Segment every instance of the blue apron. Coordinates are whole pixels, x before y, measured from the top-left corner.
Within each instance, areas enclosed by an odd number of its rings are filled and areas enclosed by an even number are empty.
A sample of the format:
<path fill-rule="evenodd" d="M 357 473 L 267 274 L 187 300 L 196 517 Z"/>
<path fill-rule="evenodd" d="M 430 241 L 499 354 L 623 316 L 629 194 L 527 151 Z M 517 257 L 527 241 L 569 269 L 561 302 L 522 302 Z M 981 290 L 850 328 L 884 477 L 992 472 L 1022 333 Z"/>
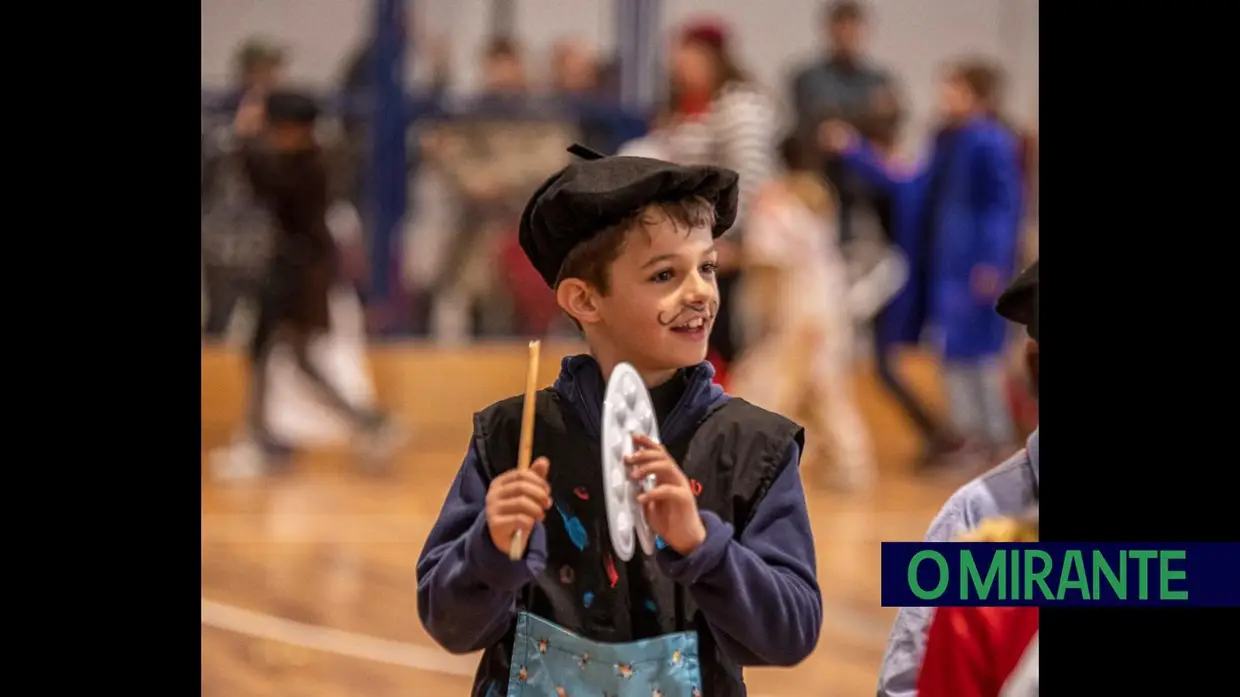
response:
<path fill-rule="evenodd" d="M 517 619 L 507 697 L 701 697 L 698 640 L 696 632 L 681 632 L 629 643 L 605 643 L 589 640 L 535 615 L 521 611 Z"/>

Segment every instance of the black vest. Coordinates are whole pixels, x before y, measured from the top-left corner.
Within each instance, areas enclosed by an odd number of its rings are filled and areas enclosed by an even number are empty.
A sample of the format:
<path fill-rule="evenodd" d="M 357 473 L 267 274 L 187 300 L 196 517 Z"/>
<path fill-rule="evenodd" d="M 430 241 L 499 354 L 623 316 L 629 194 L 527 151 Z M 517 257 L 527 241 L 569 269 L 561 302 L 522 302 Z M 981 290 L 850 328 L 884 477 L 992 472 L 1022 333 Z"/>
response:
<path fill-rule="evenodd" d="M 699 636 L 703 695 L 710 697 L 743 697 L 746 693 L 740 665 L 719 650 L 708 626 L 684 589 L 666 578 L 639 549 L 628 564 L 617 559 L 611 545 L 604 502 L 600 442 L 582 436 L 586 432 L 572 406 L 549 388 L 537 394 L 533 457 L 546 456 L 551 462 L 549 476 L 554 504 L 544 523 L 549 554 L 545 571 L 518 597 L 516 609 L 528 611 L 591 639 L 607 643 L 635 641 L 677 631 L 695 630 Z M 803 430 L 790 420 L 733 397 L 716 405 L 692 428 L 664 445 L 692 482 L 700 510 L 710 510 L 733 525 L 738 538 L 779 471 L 791 442 L 803 447 Z M 475 444 L 485 471 L 491 479 L 516 466 L 523 398 L 515 397 L 497 403 L 475 415 Z M 473 696 L 482 697 L 491 683 L 506 691 L 515 625 L 501 641 L 485 650 L 474 682 Z"/>

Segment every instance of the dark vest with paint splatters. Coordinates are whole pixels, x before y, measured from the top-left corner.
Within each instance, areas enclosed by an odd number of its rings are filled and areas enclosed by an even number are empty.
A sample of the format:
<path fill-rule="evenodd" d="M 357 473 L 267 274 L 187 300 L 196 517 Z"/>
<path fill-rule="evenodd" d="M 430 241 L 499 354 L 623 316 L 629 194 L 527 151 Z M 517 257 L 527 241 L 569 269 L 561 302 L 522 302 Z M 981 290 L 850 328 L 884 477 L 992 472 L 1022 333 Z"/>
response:
<path fill-rule="evenodd" d="M 703 696 L 711 697 L 742 697 L 747 694 L 740 665 L 720 651 L 708 625 L 683 587 L 671 582 L 639 548 L 628 564 L 617 559 L 611 545 L 602 490 L 601 443 L 589 438 L 572 406 L 550 388 L 537 394 L 533 457 L 547 456 L 551 463 L 549 477 L 555 504 L 544 522 L 548 551 L 547 568 L 517 599 L 517 609 L 528 611 L 593 640 L 610 643 L 634 641 L 689 629 L 698 633 Z M 803 429 L 789 420 L 735 397 L 718 402 L 697 424 L 664 445 L 690 479 L 701 510 L 711 510 L 733 526 L 739 538 L 754 509 L 772 483 L 792 442 L 803 445 Z M 523 397 L 515 397 L 497 403 L 475 415 L 475 446 L 491 479 L 516 466 Z M 508 681 L 515 626 L 500 642 L 484 651 L 471 694 L 481 697 L 493 686 L 504 692 Z"/>

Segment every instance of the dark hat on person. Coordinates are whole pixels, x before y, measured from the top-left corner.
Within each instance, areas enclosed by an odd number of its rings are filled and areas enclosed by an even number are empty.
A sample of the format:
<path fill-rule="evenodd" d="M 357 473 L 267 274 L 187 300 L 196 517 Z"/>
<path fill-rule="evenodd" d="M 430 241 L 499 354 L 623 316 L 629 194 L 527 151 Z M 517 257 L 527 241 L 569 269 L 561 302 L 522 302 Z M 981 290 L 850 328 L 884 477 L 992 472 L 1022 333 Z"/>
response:
<path fill-rule="evenodd" d="M 1038 262 L 1036 261 L 1019 275 L 999 297 L 996 304 L 996 311 L 1003 317 L 1013 322 L 1024 325 L 1030 337 L 1036 341 L 1039 339 L 1039 308 L 1038 289 L 1039 279 Z"/>
<path fill-rule="evenodd" d="M 550 287 L 554 287 L 564 261 L 574 247 L 586 241 L 650 204 L 676 201 L 699 195 L 714 205 L 717 214 L 712 236 L 717 237 L 732 227 L 737 215 L 739 175 L 735 171 L 713 166 L 684 166 L 655 159 L 626 156 L 604 156 L 580 145 L 573 145 L 568 151 L 582 159 L 573 162 L 544 182 L 526 204 L 519 224 L 519 243 L 530 262 Z"/>
<path fill-rule="evenodd" d="M 315 99 L 304 93 L 295 91 L 279 90 L 269 94 L 266 101 L 267 114 L 268 122 L 277 123 L 313 124 L 318 118 L 320 111 Z"/>

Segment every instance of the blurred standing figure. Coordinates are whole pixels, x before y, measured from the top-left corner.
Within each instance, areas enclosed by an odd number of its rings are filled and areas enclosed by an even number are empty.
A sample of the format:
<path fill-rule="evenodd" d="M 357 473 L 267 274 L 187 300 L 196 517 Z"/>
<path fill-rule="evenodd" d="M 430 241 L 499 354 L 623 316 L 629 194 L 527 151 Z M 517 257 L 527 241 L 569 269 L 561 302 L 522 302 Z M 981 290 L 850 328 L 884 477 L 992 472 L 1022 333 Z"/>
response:
<path fill-rule="evenodd" d="M 276 239 L 260 293 L 258 319 L 251 346 L 252 373 L 250 402 L 248 406 L 246 448 L 235 449 L 217 463 L 216 473 L 221 476 L 255 476 L 268 471 L 274 459 L 287 457 L 292 449 L 274 437 L 267 423 L 268 372 L 273 349 L 281 343 L 292 352 L 299 372 L 315 387 L 323 401 L 346 418 L 365 439 L 365 454 L 377 458 L 385 455 L 397 436 L 384 414 L 353 406 L 330 381 L 310 355 L 311 341 L 327 331 L 330 324 L 329 293 L 338 275 L 338 251 L 328 227 L 328 177 L 313 133 L 319 110 L 311 98 L 296 93 L 255 91 L 246 96 L 238 110 L 235 126 L 241 154 L 253 189 L 276 221 Z"/>
<path fill-rule="evenodd" d="M 857 407 L 852 388 L 853 321 L 848 308 L 849 272 L 835 240 L 834 195 L 819 175 L 796 162 L 796 138 L 788 138 L 781 147 L 790 174 L 766 186 L 756 198 L 748 224 L 743 254 L 745 274 L 738 300 L 750 341 L 735 366 L 730 392 L 761 406 L 804 422 L 811 433 L 811 440 L 832 468 L 814 467 L 820 481 L 846 490 L 869 485 L 874 475 L 871 447 L 865 423 Z"/>
<path fill-rule="evenodd" d="M 235 113 L 242 103 L 246 95 L 256 90 L 270 91 L 275 89 L 282 81 L 286 60 L 285 50 L 276 43 L 261 37 L 253 37 L 241 45 L 235 57 L 235 84 L 228 98 L 229 110 Z"/>
<path fill-rule="evenodd" d="M 854 238 L 854 215 L 856 204 L 869 198 L 872 194 L 858 178 L 850 174 L 832 154 L 819 147 L 815 135 L 817 127 L 825 120 L 840 119 L 857 128 L 864 128 L 872 119 L 871 113 L 878 104 L 875 93 L 882 88 L 891 89 L 891 79 L 885 70 L 869 62 L 863 52 L 867 22 L 863 5 L 855 0 L 835 0 L 823 8 L 822 15 L 826 51 L 824 56 L 796 73 L 793 80 L 792 97 L 795 106 L 801 145 L 815 162 L 821 163 L 823 173 L 837 190 L 839 199 L 840 241 L 846 243 Z"/>
<path fill-rule="evenodd" d="M 823 124 L 822 145 L 840 152 L 847 167 L 876 186 L 892 193 L 897 209 L 896 240 L 910 262 L 910 280 L 884 313 L 880 333 L 889 345 L 919 343 L 926 328 L 934 329 L 944 366 L 944 382 L 954 427 L 973 442 L 960 455 L 1007 456 L 1014 448 L 1015 435 L 1005 389 L 1003 357 L 1008 325 L 990 309 L 1014 270 L 1023 200 L 1017 146 L 1012 132 L 995 118 L 1001 88 L 999 71 L 984 60 L 964 60 L 950 66 L 944 75 L 940 91 L 943 124 L 935 138 L 927 163 L 918 171 L 893 171 L 853 129 L 838 121 Z"/>
<path fill-rule="evenodd" d="M 883 283 L 884 293 L 874 295 L 865 313 L 857 318 L 868 320 L 876 372 L 884 388 L 919 432 L 923 446 L 918 466 L 933 463 L 964 446 L 964 440 L 949 424 L 935 416 L 932 410 L 904 380 L 894 359 L 895 349 L 888 333 L 882 330 L 891 300 L 907 280 L 907 260 L 895 237 L 896 213 L 892 192 L 882 187 L 871 186 L 860 177 L 853 175 L 847 178 L 854 191 L 866 194 L 853 200 L 849 219 L 853 235 L 845 247 L 845 255 L 856 275 L 883 278 L 881 265 L 898 263 L 902 273 L 898 283 Z M 899 154 L 899 143 L 904 111 L 893 85 L 889 83 L 870 91 L 871 104 L 858 129 L 874 150 L 875 157 L 894 172 L 910 168 Z M 843 160 L 836 160 L 833 166 L 845 167 Z M 855 292 L 870 284 L 858 283 Z"/>
<path fill-rule="evenodd" d="M 219 105 L 224 116 L 204 119 L 202 134 L 202 227 L 206 316 L 204 320 L 204 334 L 212 339 L 223 336 L 240 305 L 252 300 L 259 275 L 258 269 L 265 261 L 270 235 L 270 215 L 255 200 L 250 186 L 235 157 L 231 119 L 235 116 L 245 94 L 254 89 L 271 90 L 280 82 L 285 64 L 285 50 L 262 38 L 252 38 L 241 45 L 234 57 L 234 86 Z"/>
<path fill-rule="evenodd" d="M 776 165 L 774 159 L 780 125 L 776 103 L 739 67 L 734 57 L 728 30 L 722 23 L 699 22 L 687 25 L 680 34 L 673 50 L 669 110 L 655 137 L 673 163 L 723 166 L 740 174 L 739 208 L 736 226 L 717 241 L 719 267 L 718 278 L 721 306 L 710 336 L 711 358 L 721 382 L 726 380 L 727 365 L 738 356 L 741 337 L 733 319 L 731 298 L 739 280 L 741 244 L 754 194 L 775 177 Z"/>

